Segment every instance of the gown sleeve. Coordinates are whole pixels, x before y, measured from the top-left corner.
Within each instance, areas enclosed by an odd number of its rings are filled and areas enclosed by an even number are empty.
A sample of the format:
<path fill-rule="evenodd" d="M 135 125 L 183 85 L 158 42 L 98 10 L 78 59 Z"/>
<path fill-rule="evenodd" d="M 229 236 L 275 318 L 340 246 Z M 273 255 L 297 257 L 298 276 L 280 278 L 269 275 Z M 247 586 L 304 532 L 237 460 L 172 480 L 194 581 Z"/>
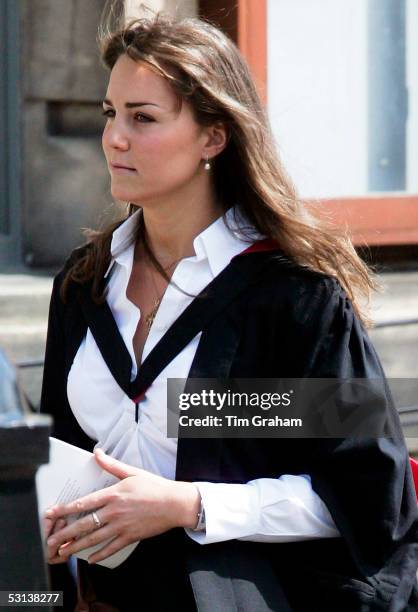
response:
<path fill-rule="evenodd" d="M 68 371 L 76 352 L 81 335 L 75 332 L 74 322 L 75 318 L 72 309 L 68 304 L 64 304 L 60 296 L 60 288 L 66 270 L 65 266 L 62 271 L 58 273 L 54 280 L 50 303 L 48 322 L 40 406 L 40 412 L 48 414 L 54 418 L 50 435 L 69 443 L 91 451 L 94 443 L 84 432 L 77 423 L 69 404 L 67 394 L 67 383 Z"/>
<path fill-rule="evenodd" d="M 367 332 L 354 311 L 352 303 L 337 280 L 327 277 L 319 284 L 309 304 L 309 313 L 305 328 L 309 339 L 304 345 L 305 354 L 298 355 L 304 366 L 303 377 L 326 378 L 380 378 L 383 382 L 387 416 L 385 437 L 370 437 L 323 438 L 315 440 L 310 473 L 312 486 L 327 506 L 357 565 L 365 575 L 374 574 L 380 580 L 393 580 L 393 576 L 403 574 L 406 588 L 411 588 L 418 563 L 418 525 L 416 497 L 408 454 L 400 422 L 381 363 Z"/>
<path fill-rule="evenodd" d="M 59 294 L 60 275 L 57 275 L 54 280 L 49 310 L 46 345 L 45 352 L 40 408 L 40 412 L 50 414 L 53 418 L 53 423 L 51 435 L 61 439 L 60 432 L 59 406 L 64 406 L 66 401 L 65 384 L 65 337 L 64 332 L 63 309 Z"/>

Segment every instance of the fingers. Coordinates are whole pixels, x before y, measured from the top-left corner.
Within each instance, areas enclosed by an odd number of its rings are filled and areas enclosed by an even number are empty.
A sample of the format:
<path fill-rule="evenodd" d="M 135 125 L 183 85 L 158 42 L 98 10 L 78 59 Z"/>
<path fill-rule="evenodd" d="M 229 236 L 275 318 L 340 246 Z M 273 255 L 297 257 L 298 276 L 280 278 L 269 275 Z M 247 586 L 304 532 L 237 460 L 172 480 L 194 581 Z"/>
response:
<path fill-rule="evenodd" d="M 119 483 L 116 484 L 87 495 L 67 504 L 57 505 L 50 508 L 46 512 L 46 517 L 53 520 L 63 516 L 74 514 L 79 514 L 100 508 L 110 501 L 111 501 L 115 494 L 115 488 Z M 142 469 L 131 466 L 115 459 L 104 453 L 100 448 L 94 449 L 94 456 L 98 464 L 105 470 L 121 480 L 131 476 L 138 476 L 146 472 Z"/>
<path fill-rule="evenodd" d="M 67 526 L 67 522 L 65 519 L 61 518 L 57 520 L 53 526 L 52 533 L 53 533 L 57 532 Z"/>
<path fill-rule="evenodd" d="M 44 537 L 46 538 L 52 533 L 61 529 L 67 524 L 65 519 L 61 519 L 55 520 L 47 518 L 44 518 L 43 521 Z"/>
<path fill-rule="evenodd" d="M 88 534 L 69 543 L 66 543 L 58 549 L 58 555 L 62 558 L 66 558 L 70 555 L 99 544 L 105 544 L 110 539 L 116 537 L 111 526 L 107 525 Z"/>
<path fill-rule="evenodd" d="M 55 564 L 59 564 L 66 563 L 68 559 L 68 557 L 61 557 L 57 555 L 51 558 L 48 558 L 47 562 L 51 565 Z"/>
<path fill-rule="evenodd" d="M 69 555 L 65 555 L 60 553 L 61 549 L 63 552 L 71 543 L 72 545 L 72 541 L 68 542 L 61 546 L 59 550 L 58 550 L 53 558 L 52 562 L 58 564 L 58 563 L 62 563 L 67 561 L 69 557 Z"/>
<path fill-rule="evenodd" d="M 67 542 L 75 540 L 79 541 L 84 534 L 89 534 L 94 530 L 98 531 L 90 512 L 89 514 L 67 526 L 56 533 L 54 533 L 47 539 L 48 546 L 55 550 Z M 105 514 L 103 508 L 101 511 L 97 511 L 99 517 L 102 525 L 106 524 Z"/>
<path fill-rule="evenodd" d="M 58 547 L 47 544 L 47 549 L 46 554 L 48 563 L 52 564 L 55 563 L 62 563 L 63 559 L 58 556 Z M 44 524 L 47 520 L 50 524 L 46 526 L 49 530 L 49 534 L 46 537 L 50 534 L 53 534 L 61 530 L 65 527 L 67 523 L 66 523 L 65 519 L 59 519 L 54 522 L 45 519 Z"/>
<path fill-rule="evenodd" d="M 116 537 L 110 542 L 101 549 L 93 554 L 89 556 L 88 561 L 90 564 L 99 562 L 117 552 L 127 546 L 130 542 L 121 536 Z"/>
<path fill-rule="evenodd" d="M 82 497 L 67 504 L 57 505 L 48 509 L 45 514 L 46 518 L 54 520 L 58 518 L 72 514 L 78 514 L 95 510 L 105 505 L 108 501 L 112 500 L 115 494 L 115 485 L 111 485 L 105 489 L 102 489 L 86 496 Z"/>
<path fill-rule="evenodd" d="M 123 479 L 129 476 L 136 475 L 141 471 L 140 469 L 125 463 L 113 458 L 105 453 L 99 448 L 94 448 L 94 455 L 97 462 L 103 469 L 111 473 L 119 479 Z"/>
<path fill-rule="evenodd" d="M 46 540 L 51 533 L 53 529 L 55 523 L 56 522 L 51 519 L 47 518 L 43 518 L 43 526 L 44 536 Z"/>

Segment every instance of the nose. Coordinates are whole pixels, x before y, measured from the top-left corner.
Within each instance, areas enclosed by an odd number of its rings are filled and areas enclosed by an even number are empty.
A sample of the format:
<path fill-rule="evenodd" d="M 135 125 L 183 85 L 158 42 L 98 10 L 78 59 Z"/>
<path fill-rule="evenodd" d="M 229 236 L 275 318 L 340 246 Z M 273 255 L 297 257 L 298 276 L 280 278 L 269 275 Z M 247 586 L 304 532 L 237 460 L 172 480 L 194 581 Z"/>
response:
<path fill-rule="evenodd" d="M 103 139 L 105 143 L 107 142 L 108 146 L 120 150 L 129 150 L 129 140 L 121 125 L 116 123 L 114 120 L 105 130 L 103 134 Z"/>

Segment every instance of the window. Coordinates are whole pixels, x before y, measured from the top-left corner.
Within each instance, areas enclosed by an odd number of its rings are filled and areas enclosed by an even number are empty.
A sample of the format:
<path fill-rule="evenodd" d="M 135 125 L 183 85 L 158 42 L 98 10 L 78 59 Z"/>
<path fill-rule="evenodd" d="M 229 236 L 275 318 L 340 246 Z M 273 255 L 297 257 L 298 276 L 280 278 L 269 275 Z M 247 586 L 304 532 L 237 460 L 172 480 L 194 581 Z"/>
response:
<path fill-rule="evenodd" d="M 268 90 L 268 109 L 277 144 L 286 165 L 303 198 L 333 198 L 387 194 L 416 194 L 418 190 L 418 2 L 413 0 L 269 0 L 267 6 Z"/>

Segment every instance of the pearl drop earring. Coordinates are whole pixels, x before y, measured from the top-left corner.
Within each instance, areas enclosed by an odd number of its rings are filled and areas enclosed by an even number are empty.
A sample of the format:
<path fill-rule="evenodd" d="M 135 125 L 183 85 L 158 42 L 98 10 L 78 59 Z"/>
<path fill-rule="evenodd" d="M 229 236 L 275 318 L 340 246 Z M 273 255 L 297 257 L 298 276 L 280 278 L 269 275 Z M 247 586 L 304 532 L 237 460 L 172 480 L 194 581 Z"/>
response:
<path fill-rule="evenodd" d="M 204 166 L 205 171 L 206 170 L 210 170 L 211 168 L 211 166 L 208 160 L 208 156 L 206 154 L 206 162 Z"/>

